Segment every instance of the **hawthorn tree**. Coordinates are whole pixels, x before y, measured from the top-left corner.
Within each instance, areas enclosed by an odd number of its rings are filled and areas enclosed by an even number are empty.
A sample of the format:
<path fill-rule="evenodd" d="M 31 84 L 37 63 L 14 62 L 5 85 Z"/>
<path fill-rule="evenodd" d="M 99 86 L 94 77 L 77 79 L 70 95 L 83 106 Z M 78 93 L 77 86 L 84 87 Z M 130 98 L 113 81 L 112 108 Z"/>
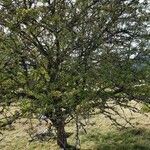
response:
<path fill-rule="evenodd" d="M 67 145 L 67 139 L 65 131 L 65 126 L 69 121 L 70 118 L 74 118 L 75 114 L 85 115 L 86 113 L 91 114 L 97 108 L 111 119 L 111 115 L 107 109 L 115 110 L 106 103 L 111 101 L 122 106 L 127 106 L 127 102 L 133 99 L 149 102 L 149 51 L 149 4 L 147 0 L 95 0 L 52 0 L 1 0 L 0 3 L 0 60 L 1 58 L 0 70 L 1 102 L 6 106 L 13 102 L 17 102 L 21 103 L 22 113 L 37 114 L 41 113 L 46 114 L 51 121 L 57 132 L 57 142 L 60 147 L 66 149 Z"/>

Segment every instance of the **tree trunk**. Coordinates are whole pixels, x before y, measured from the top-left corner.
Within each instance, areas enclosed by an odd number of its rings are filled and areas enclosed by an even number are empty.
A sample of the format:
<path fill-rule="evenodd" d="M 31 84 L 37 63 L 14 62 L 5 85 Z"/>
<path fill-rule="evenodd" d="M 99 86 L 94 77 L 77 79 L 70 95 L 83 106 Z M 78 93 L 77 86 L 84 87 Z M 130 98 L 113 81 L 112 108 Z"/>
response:
<path fill-rule="evenodd" d="M 66 150 L 67 144 L 67 139 L 66 135 L 64 122 L 61 120 L 60 122 L 59 120 L 59 125 L 58 123 L 56 127 L 57 133 L 57 143 L 59 146 L 59 147 L 64 149 L 65 150 Z"/>
<path fill-rule="evenodd" d="M 58 107 L 56 112 L 55 116 L 56 114 L 55 118 L 51 118 L 51 120 L 56 130 L 57 140 L 57 142 L 58 146 L 64 150 L 66 150 L 67 144 L 68 146 L 67 142 L 67 138 L 65 130 L 65 118 L 63 117 L 63 113 L 61 109 L 59 108 Z"/>

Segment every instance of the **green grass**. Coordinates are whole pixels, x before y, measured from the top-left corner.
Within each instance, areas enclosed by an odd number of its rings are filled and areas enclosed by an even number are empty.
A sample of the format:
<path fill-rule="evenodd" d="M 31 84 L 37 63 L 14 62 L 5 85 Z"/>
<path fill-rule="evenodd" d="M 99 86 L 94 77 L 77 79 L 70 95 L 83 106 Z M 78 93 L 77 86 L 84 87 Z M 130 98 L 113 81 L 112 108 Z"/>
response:
<path fill-rule="evenodd" d="M 143 104 L 142 109 L 141 107 L 141 111 L 145 113 L 149 113 L 150 111 L 150 104 Z"/>
<path fill-rule="evenodd" d="M 90 124 L 86 127 L 87 134 L 84 133 L 82 128 L 80 131 L 81 146 L 81 150 L 150 150 L 150 113 L 147 113 L 147 115 L 135 113 L 131 115 L 129 111 L 125 110 L 127 118 L 131 119 L 132 116 L 132 118 L 131 122 L 137 127 L 135 128 L 130 128 L 122 130 L 117 130 L 116 127 L 111 124 L 110 120 L 109 120 L 105 117 L 102 115 L 97 115 L 93 116 L 90 120 Z M 48 141 L 44 140 L 46 141 L 37 140 L 30 142 L 30 138 L 27 132 L 29 128 L 29 122 L 26 122 L 26 118 L 25 118 L 18 120 L 13 126 L 12 130 L 2 130 L 3 136 L 0 134 L 0 150 L 59 150 L 55 139 L 51 139 Z M 69 134 L 70 135 L 68 139 L 69 144 L 74 145 L 75 143 L 75 133 L 74 135 L 75 129 L 75 122 L 71 122 L 67 125 L 66 130 Z M 147 107 L 145 107 L 142 103 L 141 107 L 142 105 L 143 112 L 147 111 Z M 37 120 L 33 120 L 35 126 L 38 123 Z M 125 123 L 118 117 L 117 118 L 121 123 Z M 1 140 L 2 136 L 4 140 Z M 44 124 L 42 127 L 45 128 Z"/>
<path fill-rule="evenodd" d="M 81 139 L 81 150 L 150 150 L 150 131 L 145 129 L 137 128 L 139 129 L 128 128 L 130 129 L 126 129 L 119 131 L 120 130 L 116 130 L 109 132 L 105 132 L 107 133 L 100 132 L 100 130 L 96 129 L 88 130 L 90 131 L 86 134 L 82 134 Z M 11 138 L 11 141 L 6 143 L 0 143 L 0 149 L 5 150 L 59 150 L 57 146 L 55 141 L 52 140 L 48 141 L 34 141 L 30 143 L 28 141 L 25 137 L 20 137 L 19 140 Z"/>
<path fill-rule="evenodd" d="M 108 131 L 104 132 L 96 127 L 95 129 L 89 129 L 87 134 L 83 134 L 80 136 L 81 140 L 81 150 L 150 150 L 150 130 L 147 130 L 143 128 L 130 128 L 122 130 L 116 130 Z M 1 141 L 0 145 L 0 149 L 5 150 L 59 150 L 59 148 L 58 148 L 55 140 L 43 141 L 34 141 L 29 143 L 28 138 L 24 135 L 18 135 L 18 137 L 17 138 L 15 131 L 9 138 L 8 136 L 6 141 Z M 71 135 L 71 137 L 69 137 L 70 142 L 68 143 L 73 144 L 74 142 L 74 135 Z"/>
<path fill-rule="evenodd" d="M 150 131 L 149 131 L 142 129 L 125 129 L 127 130 L 109 132 L 105 134 L 101 134 L 98 130 L 94 130 L 89 133 L 85 136 L 82 137 L 82 143 L 89 143 L 87 142 L 93 143 L 93 147 L 89 148 L 95 150 L 150 150 Z"/>

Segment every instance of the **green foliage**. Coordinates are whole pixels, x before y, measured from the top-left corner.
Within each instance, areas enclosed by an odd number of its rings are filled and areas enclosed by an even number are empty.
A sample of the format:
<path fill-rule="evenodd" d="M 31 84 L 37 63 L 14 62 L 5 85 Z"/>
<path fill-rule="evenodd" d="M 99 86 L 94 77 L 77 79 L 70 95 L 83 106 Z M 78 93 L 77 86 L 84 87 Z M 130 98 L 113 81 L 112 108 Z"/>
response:
<path fill-rule="evenodd" d="M 56 125 L 58 121 L 65 122 L 67 117 L 74 116 L 78 107 L 83 111 L 91 112 L 94 108 L 105 109 L 107 101 L 111 100 L 117 102 L 123 102 L 127 100 L 136 99 L 143 101 L 149 101 L 149 94 L 147 94 L 149 90 L 149 58 L 148 47 L 149 41 L 148 37 L 149 9 L 148 3 L 146 0 L 142 2 L 138 0 L 134 1 L 120 1 L 116 0 L 112 1 L 95 1 L 91 0 L 87 1 L 83 0 L 72 1 L 64 0 L 49 2 L 38 0 L 37 3 L 33 1 L 27 1 L 1 0 L 0 15 L 0 59 L 2 60 L 0 66 L 0 86 L 2 87 L 0 90 L 2 102 L 15 100 L 20 103 L 20 98 L 25 101 L 22 105 L 23 112 L 31 112 L 32 106 L 32 113 L 36 114 L 40 112 L 46 112 L 50 120 Z M 26 102 L 26 99 L 30 99 L 30 103 Z"/>
<path fill-rule="evenodd" d="M 31 115 L 32 110 L 33 108 L 31 103 L 30 100 L 23 100 L 20 107 L 21 107 L 21 109 L 23 116 L 28 117 L 30 115 Z"/>

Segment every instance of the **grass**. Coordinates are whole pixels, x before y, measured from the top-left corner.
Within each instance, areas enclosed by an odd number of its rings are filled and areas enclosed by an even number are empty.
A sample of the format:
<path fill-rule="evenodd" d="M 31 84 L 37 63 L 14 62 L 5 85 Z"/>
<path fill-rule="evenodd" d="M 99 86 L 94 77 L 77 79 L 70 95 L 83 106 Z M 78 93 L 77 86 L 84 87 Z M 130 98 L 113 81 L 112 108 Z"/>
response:
<path fill-rule="evenodd" d="M 145 113 L 149 113 L 150 111 L 150 104 L 143 104 L 142 109 L 141 107 L 141 111 Z"/>
<path fill-rule="evenodd" d="M 87 149 L 96 150 L 150 150 L 150 131 L 148 131 L 144 129 L 127 129 L 122 131 L 116 132 L 109 132 L 105 134 L 102 134 L 96 130 L 94 130 L 89 133 L 85 136 L 82 137 L 82 143 L 89 143 L 87 142 L 93 143 L 93 147 L 87 147 Z"/>
<path fill-rule="evenodd" d="M 113 131 L 105 133 L 102 133 L 96 129 L 91 130 L 87 133 L 89 134 L 82 134 L 81 139 L 81 150 L 150 150 L 150 131 L 143 129 L 139 128 L 137 129 L 135 129 L 131 128 L 120 131 Z M 54 140 L 46 141 L 34 141 L 30 143 L 28 141 L 26 137 L 21 136 L 20 135 L 19 140 L 17 138 L 13 139 L 9 139 L 11 140 L 0 144 L 0 149 L 5 150 L 58 150 L 58 148 Z"/>
<path fill-rule="evenodd" d="M 81 150 L 150 150 L 150 115 L 149 110 L 147 113 L 148 117 L 147 117 L 143 114 L 141 114 L 133 113 L 132 116 L 128 110 L 126 110 L 126 116 L 130 119 L 132 118 L 131 122 L 136 127 L 134 128 L 130 128 L 119 130 L 114 126 L 111 123 L 107 118 L 102 115 L 96 115 L 91 118 L 89 125 L 86 127 L 87 133 L 86 135 L 83 130 L 80 130 L 81 148 Z M 5 130 L 1 131 L 3 134 L 3 136 L 0 133 L 0 139 L 3 137 L 3 138 L 0 142 L 0 150 L 60 150 L 57 146 L 56 141 L 55 139 L 51 139 L 46 141 L 37 140 L 30 142 L 30 138 L 26 131 L 29 127 L 29 123 L 27 123 L 25 118 L 17 121 L 13 126 L 12 130 Z M 69 144 L 74 145 L 75 143 L 75 134 L 73 134 L 75 130 L 75 128 L 74 130 L 75 125 L 72 121 L 66 128 L 66 131 L 70 133 L 70 135 L 68 139 Z M 117 118 L 118 119 L 120 123 L 124 123 L 121 119 Z M 143 108 L 143 104 L 141 109 L 142 110 Z M 144 110 L 145 112 L 145 107 Z"/>

